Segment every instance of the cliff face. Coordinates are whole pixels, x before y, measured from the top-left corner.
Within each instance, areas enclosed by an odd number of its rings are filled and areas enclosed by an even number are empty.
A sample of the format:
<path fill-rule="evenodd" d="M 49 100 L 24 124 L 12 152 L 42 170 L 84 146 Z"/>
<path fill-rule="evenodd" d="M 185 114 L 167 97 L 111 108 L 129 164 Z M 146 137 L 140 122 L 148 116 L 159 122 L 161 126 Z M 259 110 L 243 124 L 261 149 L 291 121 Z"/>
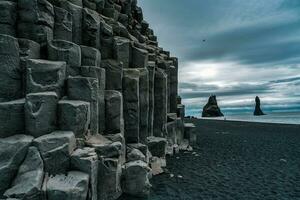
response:
<path fill-rule="evenodd" d="M 88 199 L 97 200 L 116 199 L 123 193 L 138 196 L 147 195 L 150 187 L 149 178 L 152 167 L 156 174 L 165 163 L 166 149 L 171 149 L 184 140 L 184 106 L 177 103 L 178 77 L 178 59 L 170 56 L 169 52 L 158 46 L 157 39 L 149 25 L 143 18 L 142 10 L 134 0 L 0 0 L 0 159 L 0 198 L 32 199 L 37 200 L 44 199 L 53 200 L 62 199 L 83 200 Z"/>

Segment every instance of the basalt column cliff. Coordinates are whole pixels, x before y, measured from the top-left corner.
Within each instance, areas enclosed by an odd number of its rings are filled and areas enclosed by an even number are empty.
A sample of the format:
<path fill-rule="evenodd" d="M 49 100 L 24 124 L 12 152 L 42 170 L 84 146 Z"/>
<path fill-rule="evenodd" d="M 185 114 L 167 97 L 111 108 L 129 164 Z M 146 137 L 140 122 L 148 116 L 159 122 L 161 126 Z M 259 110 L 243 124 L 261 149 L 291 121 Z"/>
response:
<path fill-rule="evenodd" d="M 143 18 L 142 10 L 134 0 L 0 0 L 0 199 L 53 200 L 115 200 L 123 193 L 139 197 L 149 193 L 151 175 L 159 174 L 165 163 L 166 153 L 172 154 L 177 146 L 186 142 L 184 135 L 184 106 L 177 102 L 178 76 L 178 60 L 158 46 L 157 39 L 149 25 Z"/>

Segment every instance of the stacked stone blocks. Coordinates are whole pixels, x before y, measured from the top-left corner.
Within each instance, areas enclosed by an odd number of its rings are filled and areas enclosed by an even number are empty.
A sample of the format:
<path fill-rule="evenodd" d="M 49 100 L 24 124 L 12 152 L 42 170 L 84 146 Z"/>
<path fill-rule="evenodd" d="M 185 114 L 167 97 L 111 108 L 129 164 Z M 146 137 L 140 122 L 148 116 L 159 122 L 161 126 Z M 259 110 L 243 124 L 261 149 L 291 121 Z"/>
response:
<path fill-rule="evenodd" d="M 149 25 L 143 18 L 142 10 L 134 0 L 0 0 L 0 159 L 0 199 L 15 199 L 54 200 L 60 199 L 91 200 L 110 200 L 117 199 L 123 193 L 139 197 L 148 195 L 151 185 L 149 181 L 152 173 L 157 175 L 156 165 L 164 166 L 167 146 L 178 144 L 182 141 L 184 109 L 177 105 L 178 75 L 178 60 L 158 46 L 157 39 Z"/>

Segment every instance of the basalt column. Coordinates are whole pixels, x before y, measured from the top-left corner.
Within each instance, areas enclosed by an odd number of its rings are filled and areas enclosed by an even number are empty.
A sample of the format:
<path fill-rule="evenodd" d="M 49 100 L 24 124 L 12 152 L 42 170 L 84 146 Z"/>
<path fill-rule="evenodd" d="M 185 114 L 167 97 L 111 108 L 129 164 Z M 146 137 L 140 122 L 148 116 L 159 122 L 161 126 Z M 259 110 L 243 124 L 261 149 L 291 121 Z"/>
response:
<path fill-rule="evenodd" d="M 149 135 L 149 131 L 148 127 L 149 119 L 149 73 L 147 69 L 148 68 L 139 68 L 140 75 L 139 78 L 139 97 L 140 103 L 139 101 L 140 107 L 140 132 L 139 137 L 141 142 L 145 144 L 146 142 L 146 140 Z"/>
<path fill-rule="evenodd" d="M 150 176 L 162 173 L 166 163 L 166 152 L 175 152 L 183 139 L 184 106 L 177 102 L 178 91 L 178 59 L 170 56 L 170 52 L 159 46 L 158 39 L 143 15 L 142 8 L 138 6 L 138 0 L 0 0 L 0 199 L 57 200 L 116 200 L 123 194 L 128 194 L 134 197 L 146 197 L 151 189 Z"/>
<path fill-rule="evenodd" d="M 125 133 L 125 136 L 126 142 L 131 143 L 138 143 L 140 139 L 139 137 L 140 131 L 140 110 L 139 81 L 140 73 L 138 69 L 125 69 L 124 71 L 123 84 L 123 95 L 124 101 L 123 105 L 124 109 Z"/>
<path fill-rule="evenodd" d="M 155 73 L 154 96 L 154 123 L 154 129 L 153 127 L 154 132 L 153 135 L 157 137 L 164 137 L 164 127 L 167 121 L 167 107 L 168 103 L 167 102 L 168 99 L 167 94 L 168 96 L 167 89 L 167 74 L 161 69 L 159 67 Z"/>
<path fill-rule="evenodd" d="M 148 124 L 148 136 L 153 136 L 153 132 L 154 118 L 154 107 L 155 103 L 154 98 L 155 90 L 154 92 L 155 80 L 155 70 L 156 72 L 155 65 L 156 67 L 155 62 L 151 61 L 152 62 L 148 62 L 148 67 L 147 67 L 149 74 L 149 107 Z"/>
<path fill-rule="evenodd" d="M 20 66 L 19 47 L 18 40 L 10 36 L 6 35 L 0 35 L 0 71 L 1 69 L 0 78 L 0 102 L 3 101 L 8 101 L 16 99 L 21 98 L 22 94 L 22 90 L 21 73 L 20 75 L 21 70 Z"/>

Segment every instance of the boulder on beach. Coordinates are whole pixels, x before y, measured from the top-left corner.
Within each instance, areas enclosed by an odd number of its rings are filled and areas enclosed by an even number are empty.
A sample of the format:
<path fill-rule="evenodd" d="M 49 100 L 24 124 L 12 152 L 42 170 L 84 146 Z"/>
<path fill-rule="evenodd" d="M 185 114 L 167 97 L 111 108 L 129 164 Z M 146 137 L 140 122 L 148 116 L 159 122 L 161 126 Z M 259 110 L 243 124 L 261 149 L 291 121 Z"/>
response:
<path fill-rule="evenodd" d="M 261 109 L 261 108 L 260 104 L 261 106 L 260 99 L 257 95 L 255 99 L 256 104 L 254 114 L 256 116 L 266 115 L 265 114 Z"/>
<path fill-rule="evenodd" d="M 215 95 L 213 95 L 209 97 L 208 103 L 204 106 L 202 114 L 202 117 L 220 117 L 224 116 L 219 107 L 218 108 L 217 100 Z"/>

